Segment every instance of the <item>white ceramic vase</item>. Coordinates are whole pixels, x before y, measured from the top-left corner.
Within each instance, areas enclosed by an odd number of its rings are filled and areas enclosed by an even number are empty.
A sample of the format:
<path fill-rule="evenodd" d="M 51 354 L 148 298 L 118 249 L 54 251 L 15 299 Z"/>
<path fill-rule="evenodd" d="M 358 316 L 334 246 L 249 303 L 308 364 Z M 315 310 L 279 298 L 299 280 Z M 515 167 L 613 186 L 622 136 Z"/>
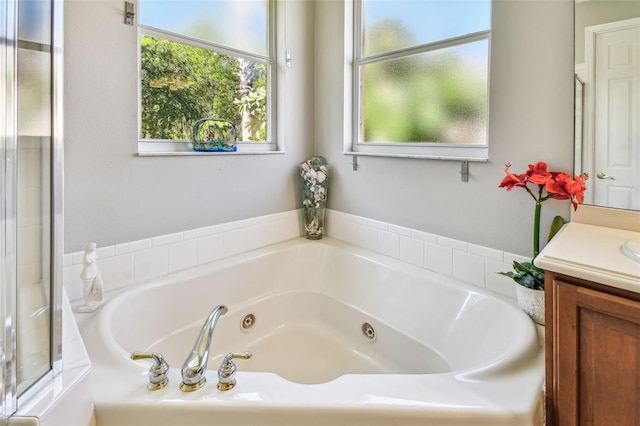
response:
<path fill-rule="evenodd" d="M 545 303 L 544 290 L 535 290 L 516 284 L 516 292 L 518 304 L 522 310 L 530 316 L 534 322 L 543 325 L 545 324 Z"/>

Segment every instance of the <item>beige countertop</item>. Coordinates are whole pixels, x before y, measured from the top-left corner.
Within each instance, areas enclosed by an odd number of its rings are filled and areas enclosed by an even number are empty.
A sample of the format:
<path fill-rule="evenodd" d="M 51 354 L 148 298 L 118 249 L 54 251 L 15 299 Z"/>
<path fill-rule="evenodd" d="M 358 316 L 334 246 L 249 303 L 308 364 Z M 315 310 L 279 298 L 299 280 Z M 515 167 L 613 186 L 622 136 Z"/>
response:
<path fill-rule="evenodd" d="M 640 232 L 618 229 L 575 222 L 571 222 L 564 227 L 548 245 L 544 248 L 535 261 L 536 266 L 546 270 L 587 280 L 635 292 L 640 293 L 640 263 L 633 260 L 622 252 L 622 246 L 628 241 L 640 238 Z"/>

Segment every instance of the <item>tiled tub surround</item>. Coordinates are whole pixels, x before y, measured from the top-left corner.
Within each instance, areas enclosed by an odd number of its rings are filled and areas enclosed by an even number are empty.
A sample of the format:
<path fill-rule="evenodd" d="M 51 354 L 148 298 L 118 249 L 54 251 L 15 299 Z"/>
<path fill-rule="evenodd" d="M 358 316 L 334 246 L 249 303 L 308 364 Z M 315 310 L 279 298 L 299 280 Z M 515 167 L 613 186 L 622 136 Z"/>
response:
<path fill-rule="evenodd" d="M 513 261 L 528 262 L 531 258 L 437 235 L 332 210 L 328 212 L 327 224 L 329 236 L 441 274 L 483 288 L 512 299 L 516 298 L 514 282 L 509 278 L 496 273 L 511 270 Z"/>
<path fill-rule="evenodd" d="M 287 212 L 190 230 L 111 246 L 97 247 L 98 266 L 102 274 L 105 292 L 114 290 L 180 270 L 207 263 L 258 248 L 295 238 L 301 236 L 299 210 Z M 64 255 L 64 285 L 71 301 L 82 298 L 82 283 L 79 277 L 82 271 L 83 251 Z"/>
<path fill-rule="evenodd" d="M 112 246 L 98 247 L 98 265 L 102 273 L 105 291 L 114 290 L 180 270 L 217 260 L 272 244 L 299 237 L 301 233 L 301 209 L 287 212 L 186 231 Z M 515 300 L 515 289 L 513 281 L 496 273 L 511 270 L 513 261 L 531 261 L 526 257 L 469 243 L 332 210 L 327 210 L 326 227 L 327 235 L 346 242 L 491 291 Z M 82 263 L 83 251 L 64 255 L 64 285 L 71 301 L 82 298 L 82 283 L 79 277 L 83 267 Z"/>

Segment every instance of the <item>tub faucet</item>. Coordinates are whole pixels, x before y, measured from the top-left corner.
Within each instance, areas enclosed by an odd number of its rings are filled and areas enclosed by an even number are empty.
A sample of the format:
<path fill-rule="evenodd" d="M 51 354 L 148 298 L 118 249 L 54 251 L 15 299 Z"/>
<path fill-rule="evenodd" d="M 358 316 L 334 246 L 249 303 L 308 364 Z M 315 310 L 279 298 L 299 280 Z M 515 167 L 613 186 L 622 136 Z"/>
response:
<path fill-rule="evenodd" d="M 193 391 L 198 389 L 204 385 L 206 381 L 205 373 L 209 356 L 209 352 L 212 336 L 219 317 L 227 312 L 228 308 L 223 305 L 219 305 L 209 314 L 202 327 L 191 352 L 184 362 L 181 369 L 182 377 L 182 382 L 179 388 L 185 392 Z"/>

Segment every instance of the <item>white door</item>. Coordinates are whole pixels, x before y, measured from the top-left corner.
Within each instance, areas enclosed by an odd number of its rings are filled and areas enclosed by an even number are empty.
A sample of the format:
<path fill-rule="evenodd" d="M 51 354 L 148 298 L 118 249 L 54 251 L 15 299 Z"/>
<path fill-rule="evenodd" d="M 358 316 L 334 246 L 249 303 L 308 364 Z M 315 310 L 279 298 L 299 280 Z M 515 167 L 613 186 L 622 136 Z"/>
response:
<path fill-rule="evenodd" d="M 628 20 L 622 29 L 613 29 L 595 34 L 594 50 L 595 70 L 594 158 L 594 174 L 589 183 L 593 186 L 595 204 L 627 209 L 640 210 L 640 20 L 634 20 L 634 26 L 628 27 Z"/>

